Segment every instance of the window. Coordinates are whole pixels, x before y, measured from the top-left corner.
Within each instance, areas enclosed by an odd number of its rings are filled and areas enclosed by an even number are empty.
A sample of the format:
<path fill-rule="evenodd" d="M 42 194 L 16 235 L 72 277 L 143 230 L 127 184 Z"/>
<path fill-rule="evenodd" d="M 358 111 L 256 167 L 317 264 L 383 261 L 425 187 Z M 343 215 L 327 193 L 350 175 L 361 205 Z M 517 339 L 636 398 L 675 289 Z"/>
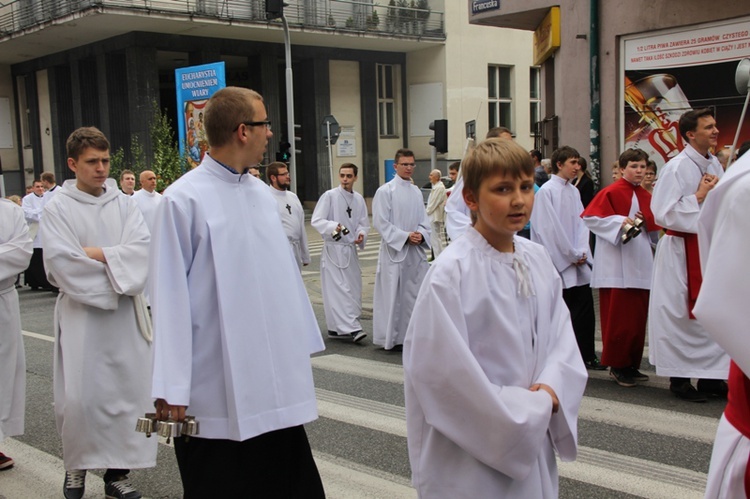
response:
<path fill-rule="evenodd" d="M 513 130 L 512 113 L 512 67 L 504 66 L 488 66 L 488 92 L 489 128 L 500 126 Z"/>
<path fill-rule="evenodd" d="M 539 67 L 530 67 L 530 131 L 531 135 L 534 135 L 536 131 L 536 123 L 541 121 L 541 71 Z"/>
<path fill-rule="evenodd" d="M 395 86 L 394 69 L 394 65 L 388 65 L 376 64 L 377 76 L 378 112 L 379 132 L 380 136 L 397 136 L 396 123 L 396 113 L 395 94 L 394 90 Z"/>

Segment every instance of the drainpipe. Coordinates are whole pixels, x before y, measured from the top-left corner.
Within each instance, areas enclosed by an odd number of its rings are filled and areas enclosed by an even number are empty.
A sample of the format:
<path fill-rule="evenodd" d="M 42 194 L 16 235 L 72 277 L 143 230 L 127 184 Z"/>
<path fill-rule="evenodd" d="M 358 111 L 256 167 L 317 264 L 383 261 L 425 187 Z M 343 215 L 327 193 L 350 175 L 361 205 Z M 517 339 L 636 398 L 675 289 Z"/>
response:
<path fill-rule="evenodd" d="M 599 4 L 598 0 L 590 0 L 590 20 L 589 43 L 590 69 L 590 149 L 591 171 L 595 186 L 597 188 L 601 187 L 600 140 L 600 91 L 599 68 Z"/>

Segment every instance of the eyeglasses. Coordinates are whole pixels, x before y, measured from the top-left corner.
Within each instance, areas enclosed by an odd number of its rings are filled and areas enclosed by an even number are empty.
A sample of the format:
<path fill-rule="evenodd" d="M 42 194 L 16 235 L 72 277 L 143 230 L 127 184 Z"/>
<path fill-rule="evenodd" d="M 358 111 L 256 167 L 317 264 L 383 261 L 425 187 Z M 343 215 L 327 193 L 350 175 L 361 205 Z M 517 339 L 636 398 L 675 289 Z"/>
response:
<path fill-rule="evenodd" d="M 270 120 L 266 120 L 264 121 L 256 121 L 242 122 L 238 124 L 234 131 L 238 130 L 240 125 L 244 125 L 248 127 L 261 126 L 265 126 L 269 131 L 271 128 L 272 124 Z"/>
<path fill-rule="evenodd" d="M 286 172 L 284 173 L 279 173 L 275 175 L 278 177 L 283 177 L 290 176 L 290 172 Z"/>
<path fill-rule="evenodd" d="M 398 166 L 409 167 L 415 167 L 416 163 L 412 162 L 410 163 L 397 163 Z"/>
<path fill-rule="evenodd" d="M 353 174 L 349 174 L 341 173 L 338 175 L 342 178 L 353 178 L 354 176 Z"/>

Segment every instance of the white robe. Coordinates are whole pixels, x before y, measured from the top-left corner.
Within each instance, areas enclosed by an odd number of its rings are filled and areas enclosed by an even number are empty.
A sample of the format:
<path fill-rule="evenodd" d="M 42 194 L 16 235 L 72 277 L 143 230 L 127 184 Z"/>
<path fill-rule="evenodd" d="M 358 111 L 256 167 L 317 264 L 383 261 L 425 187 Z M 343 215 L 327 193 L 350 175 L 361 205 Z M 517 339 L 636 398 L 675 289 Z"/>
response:
<path fill-rule="evenodd" d="M 312 215 L 311 224 L 322 236 L 324 243 L 320 264 L 322 292 L 327 329 L 343 335 L 362 330 L 359 319 L 362 309 L 362 285 L 361 270 L 354 242 L 360 234 L 364 237 L 359 246 L 360 251 L 365 248 L 369 227 L 369 222 L 366 204 L 363 197 L 358 192 L 348 192 L 339 186 L 324 193 L 319 200 Z M 340 223 L 350 231 L 348 235 L 342 235 L 340 240 L 334 241 L 331 235 Z"/>
<path fill-rule="evenodd" d="M 373 343 L 390 350 L 394 346 L 403 344 L 412 309 L 422 282 L 429 268 L 426 258 L 425 250 L 429 249 L 430 229 L 420 190 L 410 182 L 396 175 L 393 179 L 378 189 L 373 200 L 373 225 L 382 236 L 377 267 L 373 299 Z M 419 246 L 408 243 L 410 232 L 420 232 L 424 241 Z"/>
<path fill-rule="evenodd" d="M 594 262 L 589 245 L 589 231 L 580 216 L 584 209 L 578 189 L 559 175 L 554 175 L 536 192 L 531 218 L 531 240 L 543 245 L 549 253 L 556 268 L 562 277 L 563 287 L 566 289 L 591 283 L 591 268 Z M 584 255 L 588 256 L 585 264 L 575 265 Z"/>
<path fill-rule="evenodd" d="M 287 190 L 279 190 L 272 187 L 269 187 L 278 205 L 278 210 L 284 230 L 286 234 L 299 268 L 310 263 L 310 257 L 305 227 L 304 210 L 296 194 Z"/>
<path fill-rule="evenodd" d="M 43 209 L 45 204 L 43 196 L 38 196 L 33 192 L 23 197 L 22 202 L 22 206 L 25 216 L 26 221 L 29 226 L 30 234 L 33 239 L 33 248 L 42 248 L 41 235 L 39 232 L 39 224 L 43 213 Z"/>
<path fill-rule="evenodd" d="M 309 354 L 325 349 L 314 313 L 282 227 L 277 205 L 267 185 L 248 174 L 232 174 L 207 154 L 199 167 L 185 174 L 165 191 L 157 216 L 149 266 L 154 278 L 151 282 L 151 303 L 154 314 L 154 363 L 153 396 L 174 405 L 188 405 L 187 413 L 200 420 L 200 437 L 243 441 L 264 433 L 307 423 L 318 417 Z"/>
<path fill-rule="evenodd" d="M 422 498 L 557 498 L 558 480 L 555 449 L 563 461 L 573 461 L 577 453 L 577 419 L 587 377 L 572 328 L 569 313 L 562 298 L 561 281 L 547 253 L 541 246 L 515 236 L 515 253 L 500 253 L 472 228 L 451 244 L 431 268 L 420 291 L 407 334 L 404 353 L 407 435 L 413 484 Z M 528 390 L 535 383 L 547 384 L 554 390 L 560 402 L 559 412 L 553 415 L 551 396 L 546 392 Z"/>
<path fill-rule="evenodd" d="M 25 357 L 20 318 L 19 300 L 15 287 L 15 281 L 18 274 L 27 268 L 32 254 L 32 242 L 22 209 L 9 200 L 0 199 L 0 325 L 0 385 L 0 443 L 7 437 L 24 434 L 25 386 Z"/>
<path fill-rule="evenodd" d="M 426 209 L 431 225 L 431 239 L 430 243 L 435 259 L 442 251 L 444 246 L 443 241 L 443 230 L 445 218 L 446 189 L 442 182 L 438 181 L 437 183 L 432 185 L 432 189 L 429 196 Z"/>
<path fill-rule="evenodd" d="M 694 309 L 694 314 L 711 336 L 729 355 L 745 374 L 750 373 L 750 352 L 745 331 L 750 320 L 750 309 L 747 305 L 747 298 L 750 294 L 750 280 L 746 278 L 749 267 L 747 263 L 747 249 L 750 242 L 750 219 L 747 215 L 747 201 L 750 197 L 750 155 L 746 154 L 732 165 L 704 202 L 698 221 L 698 230 L 703 277 L 700 293 Z M 750 450 L 750 442 L 722 416 L 717 433 L 710 465 L 706 494 L 706 498 L 744 497 L 744 475 Z"/>
<path fill-rule="evenodd" d="M 655 365 L 657 374 L 661 376 L 696 378 L 726 379 L 728 375 L 729 357 L 697 320 L 690 320 L 688 311 L 686 259 L 684 241 L 681 237 L 666 235 L 660 239 L 656 250 L 649 308 L 649 343 L 650 363 Z M 695 194 L 704 172 L 720 176 L 723 172 L 718 160 L 712 155 L 707 160 L 688 144 L 683 151 L 667 163 L 659 172 L 659 179 L 653 193 L 651 207 L 656 223 L 665 228 L 687 233 L 697 233 L 701 209 Z M 714 194 L 709 191 L 707 200 Z"/>
<path fill-rule="evenodd" d="M 471 213 L 463 198 L 463 185 L 464 187 L 463 176 L 459 173 L 458 179 L 452 188 L 451 194 L 448 198 L 445 209 L 446 215 L 445 224 L 447 233 L 452 242 L 457 239 L 471 226 Z"/>
<path fill-rule="evenodd" d="M 643 225 L 644 232 L 623 245 L 621 238 L 622 232 L 622 224 L 626 217 L 619 215 L 604 217 L 586 216 L 583 220 L 588 229 L 596 235 L 596 259 L 592 269 L 591 288 L 650 289 L 653 264 L 653 255 L 650 238 Z M 635 215 L 640 209 L 637 198 L 634 192 L 628 218 L 634 219 Z"/>
<path fill-rule="evenodd" d="M 60 288 L 55 311 L 54 395 L 57 428 L 62 438 L 65 469 L 142 468 L 155 466 L 157 442 L 133 431 L 136 419 L 153 410 L 149 389 L 151 370 L 151 346 L 144 338 L 136 318 L 136 297 L 142 293 L 146 281 L 149 241 L 149 234 L 139 210 L 131 198 L 121 195 L 113 179 L 107 179 L 105 192 L 99 198 L 78 190 L 75 180 L 66 180 L 59 194 L 46 205 L 42 223 L 44 235 L 44 261 L 50 282 Z M 82 248 L 88 246 L 102 247 L 107 264 L 88 258 Z"/>
<path fill-rule="evenodd" d="M 152 233 L 157 209 L 161 201 L 162 195 L 156 191 L 150 192 L 144 189 L 140 189 L 133 194 L 132 198 L 137 204 L 148 227 L 150 233 Z"/>

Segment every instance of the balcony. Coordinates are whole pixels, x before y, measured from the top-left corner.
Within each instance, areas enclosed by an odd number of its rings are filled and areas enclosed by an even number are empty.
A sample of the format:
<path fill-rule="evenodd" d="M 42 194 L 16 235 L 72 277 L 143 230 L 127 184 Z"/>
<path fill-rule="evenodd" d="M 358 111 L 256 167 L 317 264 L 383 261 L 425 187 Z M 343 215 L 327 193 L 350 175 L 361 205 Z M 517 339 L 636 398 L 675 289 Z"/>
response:
<path fill-rule="evenodd" d="M 160 19 L 167 23 L 175 21 L 263 27 L 278 26 L 278 21 L 270 22 L 265 19 L 265 0 L 13 0 L 6 2 L 0 1 L 0 43 L 33 32 L 43 30 L 48 27 L 63 25 L 72 21 L 99 15 Z M 334 0 L 288 0 L 285 15 L 290 26 L 296 31 L 330 33 L 398 38 L 406 40 L 444 41 L 446 36 L 444 29 L 444 13 L 431 10 L 427 3 L 408 2 L 404 0 L 394 0 L 393 5 L 383 5 L 370 1 Z M 427 8 L 414 7 L 420 4 Z"/>

